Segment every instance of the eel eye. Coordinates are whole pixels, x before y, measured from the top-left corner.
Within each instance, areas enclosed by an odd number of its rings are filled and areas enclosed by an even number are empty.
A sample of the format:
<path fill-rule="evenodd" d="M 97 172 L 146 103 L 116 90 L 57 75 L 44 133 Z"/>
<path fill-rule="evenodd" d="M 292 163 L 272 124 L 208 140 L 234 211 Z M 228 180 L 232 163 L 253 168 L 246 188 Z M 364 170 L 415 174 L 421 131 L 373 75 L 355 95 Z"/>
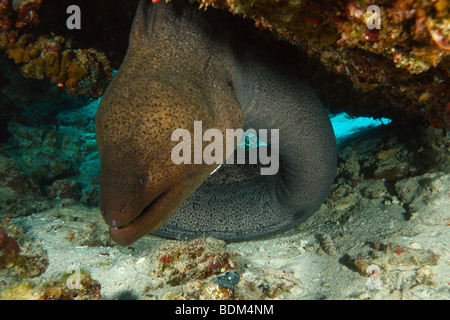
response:
<path fill-rule="evenodd" d="M 234 89 L 233 82 L 231 80 L 227 80 L 227 85 L 229 88 L 230 89 Z"/>
<path fill-rule="evenodd" d="M 147 183 L 147 177 L 148 176 L 144 175 L 139 179 L 139 182 L 141 186 L 145 186 Z"/>

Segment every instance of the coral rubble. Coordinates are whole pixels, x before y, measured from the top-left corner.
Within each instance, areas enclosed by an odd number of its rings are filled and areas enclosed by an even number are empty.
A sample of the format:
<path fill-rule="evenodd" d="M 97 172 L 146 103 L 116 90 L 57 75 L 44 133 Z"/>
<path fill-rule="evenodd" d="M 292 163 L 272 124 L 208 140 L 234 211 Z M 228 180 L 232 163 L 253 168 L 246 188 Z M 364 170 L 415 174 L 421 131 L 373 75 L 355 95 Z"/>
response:
<path fill-rule="evenodd" d="M 163 242 L 150 260 L 157 260 L 150 267 L 150 277 L 157 281 L 147 287 L 147 296 L 153 296 L 153 292 L 164 286 L 170 288 L 160 295 L 161 299 L 176 300 L 194 299 L 209 300 L 237 300 L 285 298 L 291 293 L 301 288 L 300 283 L 294 279 L 292 273 L 288 270 L 277 271 L 270 268 L 264 268 L 253 271 L 248 271 L 244 259 L 237 252 L 225 250 L 226 246 L 224 241 L 211 238 L 201 238 L 186 242 Z"/>
<path fill-rule="evenodd" d="M 31 242 L 24 240 L 22 231 L 13 225 L 8 225 L 8 222 L 0 222 L 0 273 L 6 273 L 9 277 L 16 278 L 33 278 L 39 276 L 46 270 L 48 263 L 45 251 Z"/>
<path fill-rule="evenodd" d="M 202 280 L 229 270 L 234 270 L 238 267 L 235 258 L 230 253 L 222 250 L 225 244 L 223 241 L 208 238 L 207 240 L 203 239 L 198 239 L 188 243 L 181 242 L 173 243 L 169 242 L 161 246 L 158 251 L 157 256 L 158 264 L 154 272 L 156 276 L 167 279 L 168 284 L 174 286 L 185 283 L 191 280 Z"/>
<path fill-rule="evenodd" d="M 101 299 L 101 286 L 99 282 L 91 278 L 91 276 L 85 271 L 81 270 L 80 275 L 80 289 L 71 289 L 67 287 L 68 274 L 64 274 L 59 280 L 48 283 L 37 285 L 29 281 L 23 281 L 5 288 L 0 291 L 0 300 L 97 300 Z"/>

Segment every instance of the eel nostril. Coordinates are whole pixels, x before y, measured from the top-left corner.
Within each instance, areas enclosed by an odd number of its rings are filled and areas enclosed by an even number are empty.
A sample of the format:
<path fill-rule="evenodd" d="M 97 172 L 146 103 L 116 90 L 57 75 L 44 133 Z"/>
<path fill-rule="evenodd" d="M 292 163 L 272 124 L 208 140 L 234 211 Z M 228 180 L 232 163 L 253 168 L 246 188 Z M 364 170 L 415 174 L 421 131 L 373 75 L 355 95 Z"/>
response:
<path fill-rule="evenodd" d="M 101 212 L 101 213 L 104 217 L 106 214 L 106 210 L 102 209 Z"/>
<path fill-rule="evenodd" d="M 123 208 L 119 211 L 122 213 L 125 213 L 126 212 L 125 208 Z"/>

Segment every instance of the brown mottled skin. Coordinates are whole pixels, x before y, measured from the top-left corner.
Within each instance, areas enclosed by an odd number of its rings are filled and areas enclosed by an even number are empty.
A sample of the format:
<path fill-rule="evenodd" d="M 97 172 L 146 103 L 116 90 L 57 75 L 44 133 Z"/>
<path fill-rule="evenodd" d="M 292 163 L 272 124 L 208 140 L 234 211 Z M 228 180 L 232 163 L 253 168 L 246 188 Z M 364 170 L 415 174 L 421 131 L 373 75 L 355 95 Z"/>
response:
<path fill-rule="evenodd" d="M 235 96 L 228 84 L 229 64 L 223 56 L 222 46 L 213 42 L 196 41 L 195 45 L 173 46 L 178 41 L 183 41 L 184 35 L 178 31 L 188 27 L 194 38 L 196 32 L 202 35 L 201 26 L 188 25 L 185 19 L 181 20 L 173 16 L 166 3 L 151 4 L 147 1 L 141 1 L 131 34 L 129 48 L 123 63 L 104 95 L 96 117 L 96 132 L 101 161 L 101 209 L 110 228 L 110 235 L 117 243 L 126 245 L 159 228 L 162 224 L 192 192 L 196 190 L 217 166 L 213 165 L 173 165 L 171 158 L 171 150 L 178 142 L 171 142 L 171 134 L 175 128 L 184 128 L 193 133 L 194 120 L 203 120 L 203 130 L 210 128 L 221 129 L 224 135 L 227 128 L 241 128 L 243 123 L 243 115 Z M 146 206 L 163 193 L 165 194 L 151 208 L 151 214 L 145 214 L 137 221 L 130 223 L 140 215 Z M 150 16 L 143 16 L 145 8 Z M 117 188 L 121 191 L 118 197 Z"/>
<path fill-rule="evenodd" d="M 150 232 L 158 231 L 160 235 L 172 237 L 190 237 L 205 234 L 229 240 L 247 239 L 275 233 L 296 225 L 317 210 L 329 192 L 336 170 L 336 153 L 334 135 L 326 113 L 318 99 L 305 83 L 294 80 L 263 66 L 243 51 L 238 51 L 229 43 L 226 25 L 222 36 L 210 25 L 203 12 L 179 0 L 153 4 L 148 0 L 141 0 L 134 21 L 127 54 L 119 70 L 105 93 L 98 110 L 96 121 L 96 132 L 101 161 L 101 210 L 113 240 L 122 245 L 128 245 Z M 178 141 L 171 142 L 172 132 L 178 128 L 185 128 L 193 134 L 193 125 L 198 119 L 203 122 L 203 132 L 209 128 L 220 128 L 225 138 L 225 129 L 248 128 L 280 129 L 280 161 L 282 167 L 278 175 L 257 178 L 241 191 L 234 180 L 225 185 L 202 185 L 217 165 L 173 164 L 170 153 Z M 248 191 L 251 195 L 239 195 Z"/>

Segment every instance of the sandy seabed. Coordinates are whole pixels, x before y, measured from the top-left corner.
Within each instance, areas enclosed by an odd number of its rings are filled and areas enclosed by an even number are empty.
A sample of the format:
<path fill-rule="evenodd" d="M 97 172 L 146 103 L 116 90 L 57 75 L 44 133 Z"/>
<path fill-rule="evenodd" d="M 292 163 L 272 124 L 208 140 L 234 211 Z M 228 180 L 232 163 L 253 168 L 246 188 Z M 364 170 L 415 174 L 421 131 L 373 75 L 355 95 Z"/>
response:
<path fill-rule="evenodd" d="M 128 247 L 117 246 L 111 241 L 98 208 L 61 202 L 51 209 L 32 215 L 13 218 L 5 224 L 21 230 L 23 238 L 22 251 L 40 249 L 48 264 L 43 273 L 31 279 L 15 276 L 7 270 L 0 272 L 0 297 L 8 299 L 17 298 L 43 298 L 42 286 L 73 272 L 75 266 L 87 272 L 100 286 L 101 299 L 380 299 L 449 299 L 450 188 L 449 138 L 444 131 L 432 128 L 422 129 L 416 140 L 392 126 L 387 126 L 340 145 L 338 173 L 329 197 L 316 214 L 296 228 L 266 239 L 228 244 L 220 240 L 209 238 L 187 241 L 168 240 L 149 235 Z M 237 270 L 240 280 L 228 287 L 216 279 L 227 270 Z M 24 281 L 28 281 L 27 292 L 16 289 Z"/>

